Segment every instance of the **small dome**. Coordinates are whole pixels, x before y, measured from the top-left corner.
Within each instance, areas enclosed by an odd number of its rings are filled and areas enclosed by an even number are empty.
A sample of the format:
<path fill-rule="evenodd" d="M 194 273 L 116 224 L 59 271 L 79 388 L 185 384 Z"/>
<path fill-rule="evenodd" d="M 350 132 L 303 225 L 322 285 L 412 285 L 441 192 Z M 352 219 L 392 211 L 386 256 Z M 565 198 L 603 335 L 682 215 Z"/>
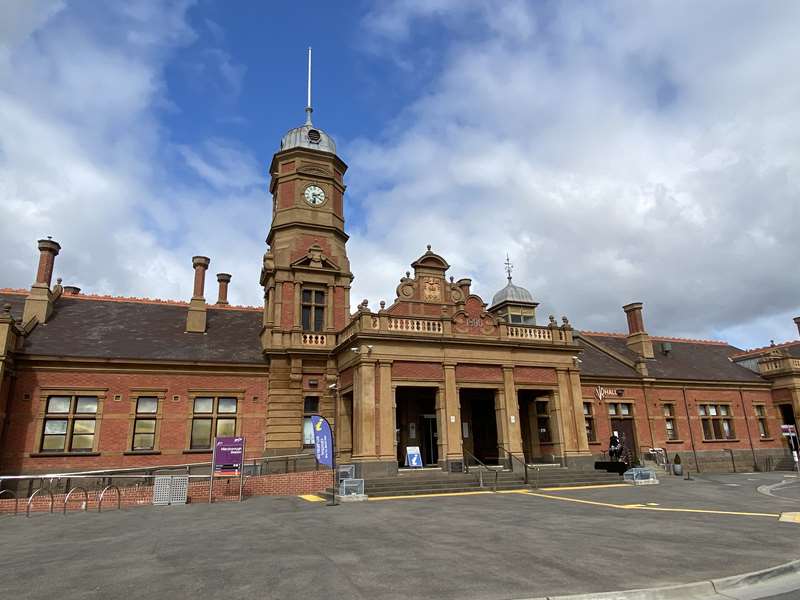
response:
<path fill-rule="evenodd" d="M 328 152 L 336 154 L 336 146 L 332 137 L 320 129 L 314 127 L 310 118 L 310 109 L 306 109 L 309 111 L 307 122 L 302 126 L 292 129 L 285 134 L 281 140 L 280 146 L 280 150 L 286 150 L 291 148 L 300 147 Z"/>
<path fill-rule="evenodd" d="M 492 306 L 496 306 L 503 302 L 516 303 L 522 303 L 535 304 L 532 294 L 527 290 L 519 286 L 514 285 L 509 276 L 508 284 L 493 296 Z"/>

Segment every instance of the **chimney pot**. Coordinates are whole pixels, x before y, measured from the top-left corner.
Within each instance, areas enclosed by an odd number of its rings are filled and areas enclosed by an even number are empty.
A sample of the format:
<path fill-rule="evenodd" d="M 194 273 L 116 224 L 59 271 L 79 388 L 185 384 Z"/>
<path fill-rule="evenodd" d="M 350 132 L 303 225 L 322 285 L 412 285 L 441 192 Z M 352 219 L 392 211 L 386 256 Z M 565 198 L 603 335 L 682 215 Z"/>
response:
<path fill-rule="evenodd" d="M 231 280 L 231 275 L 226 273 L 218 273 L 216 276 L 219 285 L 217 305 L 228 305 L 227 292 L 228 294 L 228 286 Z"/>
<path fill-rule="evenodd" d="M 642 314 L 643 302 L 633 302 L 622 307 L 627 317 L 629 334 L 645 333 Z"/>
<path fill-rule="evenodd" d="M 622 306 L 627 318 L 629 331 L 626 343 L 629 348 L 634 351 L 643 359 L 650 359 L 654 358 L 652 342 L 644 327 L 642 312 L 643 303 L 639 302 L 635 302 Z M 643 376 L 647 376 L 646 365 L 641 369 L 637 368 Z"/>
<path fill-rule="evenodd" d="M 81 288 L 80 288 L 76 286 L 63 286 L 63 291 L 65 295 L 70 295 L 72 296 L 80 294 Z"/>
<path fill-rule="evenodd" d="M 794 318 L 794 321 L 797 326 L 798 330 L 798 334 L 800 335 L 800 316 Z"/>
<path fill-rule="evenodd" d="M 54 265 L 55 256 L 58 255 L 61 248 L 58 243 L 49 238 L 38 240 L 38 246 L 40 253 L 39 261 L 36 278 L 36 284 L 45 284 L 49 290 L 51 284 Z"/>
<path fill-rule="evenodd" d="M 210 259 L 208 257 L 200 256 L 194 256 L 192 260 L 193 267 L 195 271 L 194 284 L 193 298 L 204 299 L 204 287 L 206 271 L 210 263 Z"/>

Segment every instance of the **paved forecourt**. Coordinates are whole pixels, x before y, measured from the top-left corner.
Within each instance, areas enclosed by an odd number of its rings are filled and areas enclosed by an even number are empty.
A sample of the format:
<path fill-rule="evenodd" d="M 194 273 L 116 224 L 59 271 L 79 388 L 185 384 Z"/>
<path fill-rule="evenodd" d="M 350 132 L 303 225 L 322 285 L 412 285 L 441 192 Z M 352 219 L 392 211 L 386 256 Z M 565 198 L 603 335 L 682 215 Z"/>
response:
<path fill-rule="evenodd" d="M 516 598 L 661 586 L 716 578 L 770 567 L 794 558 L 800 548 L 800 524 L 779 521 L 778 514 L 798 509 L 798 501 L 759 493 L 758 487 L 782 482 L 782 475 L 722 476 L 685 481 L 672 477 L 659 486 L 595 488 L 361 502 L 334 507 L 300 498 L 252 498 L 243 503 L 130 509 L 119 512 L 0 518 L 0 538 L 5 542 L 0 574 L 5 593 L 14 598 L 108 598 L 199 597 L 320 598 Z"/>

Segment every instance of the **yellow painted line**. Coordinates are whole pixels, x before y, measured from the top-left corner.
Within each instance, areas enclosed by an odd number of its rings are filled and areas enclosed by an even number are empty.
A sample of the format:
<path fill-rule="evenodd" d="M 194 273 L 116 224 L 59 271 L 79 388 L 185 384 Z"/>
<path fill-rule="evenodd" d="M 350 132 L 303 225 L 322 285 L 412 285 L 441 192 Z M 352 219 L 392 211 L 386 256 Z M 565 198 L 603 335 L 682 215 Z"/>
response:
<path fill-rule="evenodd" d="M 325 499 L 319 496 L 311 494 L 307 494 L 305 495 L 300 495 L 299 498 L 311 502 L 323 502 L 326 500 Z"/>
<path fill-rule="evenodd" d="M 627 510 L 643 510 L 648 511 L 671 512 L 711 514 L 760 517 L 779 518 L 780 514 L 770 513 L 764 513 L 714 510 L 681 508 L 669 508 L 649 506 L 638 504 L 631 504 L 623 505 L 571 498 L 559 496 L 529 492 L 529 495 L 545 498 L 604 507 Z"/>
<path fill-rule="evenodd" d="M 542 491 L 565 491 L 593 489 L 609 488 L 628 487 L 632 487 L 628 484 L 621 483 L 623 484 L 602 484 L 594 485 L 572 486 L 538 488 Z"/>
<path fill-rule="evenodd" d="M 472 492 L 459 492 L 437 493 L 392 496 L 374 497 L 367 498 L 370 501 L 399 500 L 425 498 L 432 498 L 475 495 L 492 494 L 495 492 L 489 491 L 476 491 Z"/>
<path fill-rule="evenodd" d="M 785 522 L 800 523 L 800 513 L 796 512 L 784 512 L 779 516 L 779 521 Z"/>

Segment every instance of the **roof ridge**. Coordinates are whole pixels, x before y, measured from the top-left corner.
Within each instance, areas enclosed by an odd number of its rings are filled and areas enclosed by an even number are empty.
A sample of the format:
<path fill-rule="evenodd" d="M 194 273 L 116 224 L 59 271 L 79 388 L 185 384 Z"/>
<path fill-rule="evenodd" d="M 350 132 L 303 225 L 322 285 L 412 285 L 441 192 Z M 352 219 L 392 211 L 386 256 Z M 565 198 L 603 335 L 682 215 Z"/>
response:
<path fill-rule="evenodd" d="M 28 290 L 27 289 L 17 288 L 0 288 L 0 293 L 4 293 L 19 294 L 27 295 L 28 294 Z"/>
<path fill-rule="evenodd" d="M 773 345 L 769 345 L 745 350 L 732 356 L 734 358 L 748 355 L 753 354 L 761 353 L 765 351 L 769 351 L 778 348 L 782 348 L 800 344 L 800 340 L 792 340 Z"/>
<path fill-rule="evenodd" d="M 652 341 L 670 341 L 688 343 L 694 343 L 711 345 L 730 346 L 730 345 L 727 341 L 715 340 L 711 340 L 665 336 L 650 336 Z M 628 337 L 628 334 L 616 332 L 601 332 L 584 330 L 580 330 L 579 333 L 591 336 L 603 336 L 620 338 L 624 338 Z"/>
<path fill-rule="evenodd" d="M 144 304 L 163 305 L 171 306 L 188 307 L 189 303 L 185 301 L 155 298 L 126 296 L 118 296 L 99 294 L 93 294 L 79 293 L 63 295 L 61 298 L 85 300 L 91 300 L 113 302 L 123 302 Z M 261 311 L 262 307 L 251 306 L 229 305 L 222 305 L 208 304 L 207 308 L 227 310 L 240 310 Z"/>

